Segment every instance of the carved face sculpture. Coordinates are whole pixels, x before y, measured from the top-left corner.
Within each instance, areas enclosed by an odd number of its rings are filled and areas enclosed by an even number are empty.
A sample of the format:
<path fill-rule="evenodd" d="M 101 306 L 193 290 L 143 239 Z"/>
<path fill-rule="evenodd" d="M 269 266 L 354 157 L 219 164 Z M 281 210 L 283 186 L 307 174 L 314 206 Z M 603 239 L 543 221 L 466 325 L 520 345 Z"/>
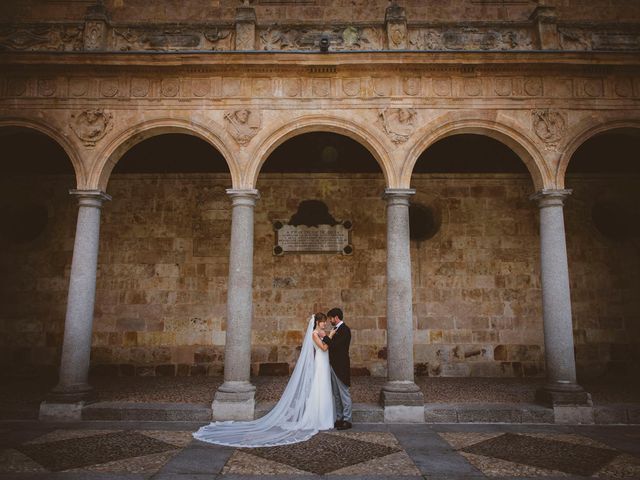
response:
<path fill-rule="evenodd" d="M 248 121 L 250 113 L 248 110 L 244 109 L 235 112 L 235 116 L 239 123 L 246 124 Z"/>

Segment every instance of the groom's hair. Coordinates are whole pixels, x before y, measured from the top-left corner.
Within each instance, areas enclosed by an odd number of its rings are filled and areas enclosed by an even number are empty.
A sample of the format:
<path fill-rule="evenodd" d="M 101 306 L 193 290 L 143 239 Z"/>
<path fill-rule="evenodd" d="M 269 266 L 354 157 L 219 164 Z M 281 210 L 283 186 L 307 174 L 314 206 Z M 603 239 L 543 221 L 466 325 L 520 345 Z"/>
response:
<path fill-rule="evenodd" d="M 333 308 L 327 313 L 327 317 L 331 318 L 332 317 L 338 317 L 341 322 L 343 319 L 343 313 L 341 309 L 339 308 Z"/>

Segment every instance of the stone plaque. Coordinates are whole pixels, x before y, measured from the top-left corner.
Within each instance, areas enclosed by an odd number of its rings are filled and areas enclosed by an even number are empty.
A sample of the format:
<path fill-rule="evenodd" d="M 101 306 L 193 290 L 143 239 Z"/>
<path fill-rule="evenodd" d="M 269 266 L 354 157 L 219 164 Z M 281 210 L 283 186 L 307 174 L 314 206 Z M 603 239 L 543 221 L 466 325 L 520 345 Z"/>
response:
<path fill-rule="evenodd" d="M 352 226 L 351 222 L 347 220 L 334 225 L 322 224 L 316 226 L 298 225 L 291 225 L 285 221 L 274 221 L 275 238 L 274 255 L 282 255 L 287 252 L 304 253 L 332 253 L 337 252 L 350 256 L 353 252 L 353 247 L 351 243 L 351 230 Z"/>

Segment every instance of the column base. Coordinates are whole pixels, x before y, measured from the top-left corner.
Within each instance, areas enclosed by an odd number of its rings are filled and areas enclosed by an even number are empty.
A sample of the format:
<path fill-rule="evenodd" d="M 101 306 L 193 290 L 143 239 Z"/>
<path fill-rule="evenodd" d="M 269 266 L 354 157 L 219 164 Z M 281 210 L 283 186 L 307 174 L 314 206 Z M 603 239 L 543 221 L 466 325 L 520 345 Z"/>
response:
<path fill-rule="evenodd" d="M 424 406 L 424 396 L 419 387 L 413 382 L 399 382 L 393 381 L 384 385 L 380 394 L 380 402 L 384 410 L 384 423 L 424 423 L 425 419 Z"/>
<path fill-rule="evenodd" d="M 79 384 L 68 386 L 56 386 L 48 393 L 45 400 L 41 403 L 39 413 L 39 419 L 45 421 L 77 421 L 82 419 L 82 410 L 85 405 L 95 400 L 95 393 L 92 387 L 88 384 Z"/>
<path fill-rule="evenodd" d="M 55 403 L 48 401 L 44 401 L 40 404 L 39 415 L 39 421 L 78 421 L 82 420 L 82 410 L 86 404 L 84 401 L 69 403 Z"/>
<path fill-rule="evenodd" d="M 536 402 L 549 407 L 564 406 L 570 405 L 587 406 L 592 407 L 593 405 L 590 394 L 583 389 L 580 385 L 573 383 L 548 383 L 536 391 Z"/>
<path fill-rule="evenodd" d="M 212 417 L 214 421 L 239 420 L 253 420 L 255 413 L 255 387 L 249 382 L 225 382 L 219 388 L 215 394 L 212 406 Z"/>

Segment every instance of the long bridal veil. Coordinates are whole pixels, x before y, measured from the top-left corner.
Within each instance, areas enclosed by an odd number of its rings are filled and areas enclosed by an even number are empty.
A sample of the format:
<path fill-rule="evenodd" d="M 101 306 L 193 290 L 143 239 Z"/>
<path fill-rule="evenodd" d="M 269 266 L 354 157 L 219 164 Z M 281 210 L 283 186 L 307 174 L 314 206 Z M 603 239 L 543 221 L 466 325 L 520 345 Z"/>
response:
<path fill-rule="evenodd" d="M 318 432 L 314 425 L 305 424 L 304 414 L 312 383 L 314 364 L 314 352 L 312 336 L 314 325 L 314 315 L 309 321 L 299 357 L 291 377 L 280 399 L 271 411 L 259 419 L 251 421 L 232 421 L 214 422 L 201 428 L 193 434 L 194 438 L 206 442 L 235 447 L 263 447 L 295 443 L 307 440 Z"/>

